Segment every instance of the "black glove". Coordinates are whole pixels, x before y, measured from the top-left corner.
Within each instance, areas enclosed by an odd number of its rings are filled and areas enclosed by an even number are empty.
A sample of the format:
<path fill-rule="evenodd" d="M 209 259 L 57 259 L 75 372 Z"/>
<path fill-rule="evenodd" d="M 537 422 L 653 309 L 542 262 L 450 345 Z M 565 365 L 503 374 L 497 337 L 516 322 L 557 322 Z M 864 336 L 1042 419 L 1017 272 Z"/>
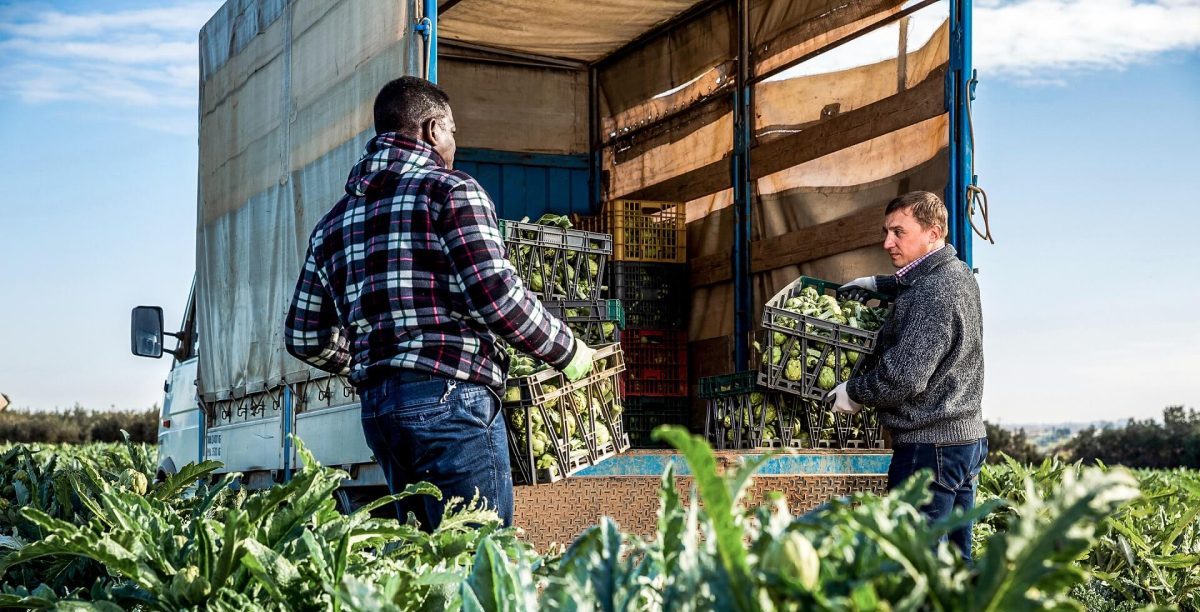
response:
<path fill-rule="evenodd" d="M 837 297 L 844 300 L 848 299 L 862 302 L 869 298 L 869 292 L 873 292 L 877 290 L 876 280 L 874 276 L 868 276 L 855 279 L 838 288 Z"/>

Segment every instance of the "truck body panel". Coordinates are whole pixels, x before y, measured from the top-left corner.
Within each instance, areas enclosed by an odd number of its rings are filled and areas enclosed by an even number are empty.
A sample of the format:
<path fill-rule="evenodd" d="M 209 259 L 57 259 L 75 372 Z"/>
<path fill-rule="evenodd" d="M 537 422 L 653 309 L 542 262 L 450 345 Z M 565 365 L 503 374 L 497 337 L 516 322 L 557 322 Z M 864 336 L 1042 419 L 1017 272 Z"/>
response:
<path fill-rule="evenodd" d="M 196 377 L 198 361 L 195 357 L 176 363 L 169 374 L 163 400 L 158 438 L 159 454 L 160 459 L 158 469 L 160 475 L 169 475 L 188 463 L 203 460 L 201 440 L 204 416 L 200 408 L 196 391 Z"/>

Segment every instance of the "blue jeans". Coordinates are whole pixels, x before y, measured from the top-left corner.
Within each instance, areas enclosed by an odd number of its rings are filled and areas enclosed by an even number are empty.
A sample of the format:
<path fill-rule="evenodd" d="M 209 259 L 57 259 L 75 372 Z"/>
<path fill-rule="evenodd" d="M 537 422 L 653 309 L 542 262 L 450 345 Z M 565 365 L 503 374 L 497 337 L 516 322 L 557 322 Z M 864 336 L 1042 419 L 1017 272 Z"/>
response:
<path fill-rule="evenodd" d="M 485 386 L 439 378 L 417 382 L 402 382 L 397 375 L 360 389 L 362 427 L 368 444 L 383 471 L 390 490 L 396 494 L 415 482 L 426 481 L 436 485 L 444 495 L 441 501 L 426 495 L 409 497 L 396 503 L 397 517 L 403 522 L 411 511 L 425 530 L 432 531 L 440 524 L 446 503 L 453 496 L 469 502 L 477 493 L 499 514 L 505 526 L 511 525 L 513 510 L 513 486 L 505 421 L 498 396 Z"/>
<path fill-rule="evenodd" d="M 974 508 L 979 475 L 986 458 L 988 447 L 986 437 L 973 442 L 941 444 L 895 444 L 888 474 L 888 490 L 895 489 L 921 469 L 929 469 L 935 478 L 931 486 L 933 498 L 930 504 L 920 509 L 931 522 L 948 516 L 954 507 L 968 510 Z M 960 551 L 963 558 L 969 565 L 972 561 L 972 524 L 968 524 L 951 532 L 948 538 Z"/>

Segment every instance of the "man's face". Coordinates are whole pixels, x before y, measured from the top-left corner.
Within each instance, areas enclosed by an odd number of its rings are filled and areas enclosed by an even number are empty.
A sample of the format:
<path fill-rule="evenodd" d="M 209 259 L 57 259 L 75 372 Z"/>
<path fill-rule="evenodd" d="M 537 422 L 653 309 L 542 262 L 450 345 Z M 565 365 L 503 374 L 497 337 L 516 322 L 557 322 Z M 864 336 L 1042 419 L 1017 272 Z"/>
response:
<path fill-rule="evenodd" d="M 923 228 L 916 218 L 912 216 L 910 209 L 899 209 L 886 216 L 884 225 L 885 239 L 883 247 L 889 254 L 893 266 L 899 269 L 927 254 L 941 245 L 942 238 L 939 230 L 935 227 Z"/>
<path fill-rule="evenodd" d="M 456 150 L 456 142 L 455 138 L 456 128 L 452 111 L 447 106 L 446 113 L 442 116 L 431 119 L 426 123 L 424 138 L 442 158 L 447 168 L 452 169 Z"/>

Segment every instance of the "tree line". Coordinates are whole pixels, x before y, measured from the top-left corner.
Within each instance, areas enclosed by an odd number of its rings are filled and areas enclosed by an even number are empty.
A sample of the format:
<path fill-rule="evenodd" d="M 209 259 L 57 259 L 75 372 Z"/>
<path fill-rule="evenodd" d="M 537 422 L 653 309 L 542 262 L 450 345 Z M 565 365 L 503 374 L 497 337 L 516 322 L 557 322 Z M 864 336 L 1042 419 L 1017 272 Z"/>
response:
<path fill-rule="evenodd" d="M 0 411 L 0 443 L 63 443 L 118 442 L 124 440 L 122 430 L 128 432 L 133 442 L 157 443 L 159 410 L 157 406 L 142 410 L 88 410 L 77 404 L 72 409 L 49 411 L 37 411 L 26 409 Z"/>
<path fill-rule="evenodd" d="M 1010 431 L 988 423 L 989 461 L 1000 462 L 1002 452 L 1023 463 L 1038 463 L 1049 453 L 1068 461 L 1081 461 L 1086 464 L 1101 462 L 1110 465 L 1122 465 L 1132 468 L 1171 468 L 1180 467 L 1200 469 L 1200 412 L 1178 405 L 1164 408 L 1161 420 L 1149 418 L 1143 420 L 1131 419 L 1122 427 L 1098 429 L 1093 426 L 1081 431 L 1059 446 L 1046 452 L 1042 451 L 1029 439 L 1024 430 Z"/>

